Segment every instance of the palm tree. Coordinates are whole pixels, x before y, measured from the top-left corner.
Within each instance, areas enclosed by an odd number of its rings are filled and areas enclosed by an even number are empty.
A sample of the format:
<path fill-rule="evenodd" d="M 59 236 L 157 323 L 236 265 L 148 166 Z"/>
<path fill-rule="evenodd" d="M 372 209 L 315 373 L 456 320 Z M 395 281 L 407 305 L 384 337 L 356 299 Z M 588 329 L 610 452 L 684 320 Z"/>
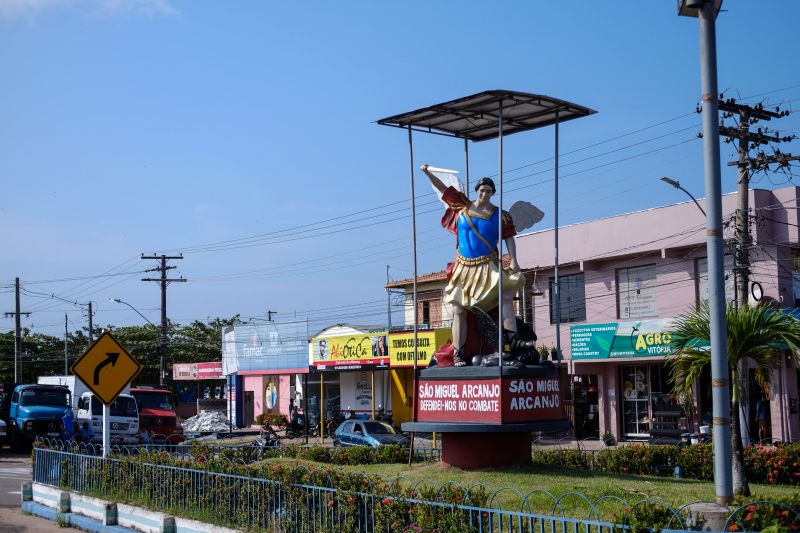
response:
<path fill-rule="evenodd" d="M 749 496 L 750 492 L 744 467 L 744 455 L 741 430 L 739 419 L 739 402 L 742 395 L 741 363 L 749 359 L 755 364 L 756 381 L 763 387 L 770 382 L 772 370 L 776 365 L 782 349 L 788 349 L 797 363 L 800 363 L 800 322 L 795 317 L 761 304 L 753 306 L 743 302 L 738 308 L 727 305 L 727 340 L 728 362 L 731 375 L 731 409 L 734 414 L 731 418 L 731 429 L 733 460 L 732 465 L 732 477 L 735 494 Z M 711 360 L 710 345 L 710 309 L 707 301 L 703 301 L 696 309 L 677 318 L 672 329 L 672 342 L 674 354 L 668 358 L 667 365 L 671 375 L 670 380 L 676 393 L 690 394 L 697 378 Z"/>

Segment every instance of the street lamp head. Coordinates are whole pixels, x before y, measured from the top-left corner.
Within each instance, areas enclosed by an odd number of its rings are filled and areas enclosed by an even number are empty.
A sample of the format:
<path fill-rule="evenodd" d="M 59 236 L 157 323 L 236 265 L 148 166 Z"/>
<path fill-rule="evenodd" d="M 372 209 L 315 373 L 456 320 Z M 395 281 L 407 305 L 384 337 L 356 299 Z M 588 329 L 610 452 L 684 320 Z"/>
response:
<path fill-rule="evenodd" d="M 109 301 L 117 302 L 118 303 L 122 303 L 120 299 L 116 298 L 109 298 Z"/>
<path fill-rule="evenodd" d="M 712 6 L 714 17 L 717 17 L 721 8 L 722 0 L 677 0 L 678 16 L 695 17 L 696 19 L 699 15 L 699 13 L 705 6 L 705 4 L 711 4 Z"/>
<path fill-rule="evenodd" d="M 680 183 L 665 176 L 663 176 L 659 179 L 664 182 L 676 188 L 680 188 Z"/>

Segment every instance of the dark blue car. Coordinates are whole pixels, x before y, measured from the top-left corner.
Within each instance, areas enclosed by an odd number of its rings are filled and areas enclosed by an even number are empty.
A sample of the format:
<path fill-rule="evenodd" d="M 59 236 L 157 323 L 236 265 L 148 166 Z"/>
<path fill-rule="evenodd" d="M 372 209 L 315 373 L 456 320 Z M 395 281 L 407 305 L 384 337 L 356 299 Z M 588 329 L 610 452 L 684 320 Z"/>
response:
<path fill-rule="evenodd" d="M 334 446 L 355 446 L 360 445 L 376 447 L 382 445 L 395 445 L 406 446 L 410 444 L 409 438 L 399 433 L 390 425 L 386 423 L 372 420 L 347 420 L 340 425 L 336 430 L 334 436 Z"/>

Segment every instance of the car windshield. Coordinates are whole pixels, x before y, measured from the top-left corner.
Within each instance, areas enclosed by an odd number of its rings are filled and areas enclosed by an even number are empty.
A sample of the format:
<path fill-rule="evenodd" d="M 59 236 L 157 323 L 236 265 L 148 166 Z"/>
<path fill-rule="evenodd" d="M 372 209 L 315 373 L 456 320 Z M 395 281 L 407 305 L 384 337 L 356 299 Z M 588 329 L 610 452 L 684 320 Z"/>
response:
<path fill-rule="evenodd" d="M 364 426 L 367 433 L 374 435 L 379 434 L 396 434 L 393 428 L 387 424 L 379 422 L 369 421 L 371 422 L 364 422 Z"/>
<path fill-rule="evenodd" d="M 172 398 L 169 393 L 159 392 L 145 392 L 137 391 L 131 393 L 135 398 L 140 409 L 145 408 L 153 409 L 170 410 L 172 409 Z"/>
<path fill-rule="evenodd" d="M 70 393 L 66 391 L 39 389 L 25 389 L 21 394 L 19 403 L 26 406 L 41 405 L 64 407 L 70 407 Z"/>
<path fill-rule="evenodd" d="M 131 397 L 126 397 L 120 396 L 113 402 L 110 412 L 111 416 L 136 417 L 138 416 L 136 401 Z M 92 414 L 102 414 L 102 404 L 96 396 L 92 396 Z"/>

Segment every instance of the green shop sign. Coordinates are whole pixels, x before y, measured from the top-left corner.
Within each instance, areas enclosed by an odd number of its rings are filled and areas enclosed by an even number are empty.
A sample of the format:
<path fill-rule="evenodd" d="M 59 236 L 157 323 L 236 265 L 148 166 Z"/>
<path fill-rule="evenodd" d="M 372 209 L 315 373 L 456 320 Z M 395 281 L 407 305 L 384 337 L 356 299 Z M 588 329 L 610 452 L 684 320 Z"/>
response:
<path fill-rule="evenodd" d="M 571 351 L 571 359 L 576 360 L 639 357 L 665 356 L 672 353 L 670 328 L 672 319 L 652 319 L 654 320 L 630 321 L 626 322 L 582 325 L 574 325 L 570 327 Z"/>

